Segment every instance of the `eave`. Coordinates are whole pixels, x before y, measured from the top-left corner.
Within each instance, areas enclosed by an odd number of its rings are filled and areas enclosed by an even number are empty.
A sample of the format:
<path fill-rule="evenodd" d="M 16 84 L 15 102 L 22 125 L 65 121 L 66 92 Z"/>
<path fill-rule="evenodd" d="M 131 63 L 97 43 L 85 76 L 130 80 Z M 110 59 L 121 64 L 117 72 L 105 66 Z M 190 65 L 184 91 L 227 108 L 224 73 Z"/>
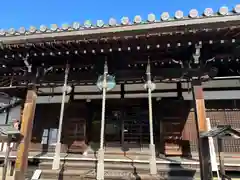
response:
<path fill-rule="evenodd" d="M 73 40 L 103 39 L 113 39 L 119 37 L 128 37 L 142 35 L 149 35 L 157 33 L 168 33 L 194 30 L 201 29 L 219 29 L 228 27 L 230 28 L 239 25 L 240 19 L 240 15 L 236 12 L 229 12 L 224 15 L 220 15 L 216 13 L 210 16 L 184 17 L 180 19 L 168 18 L 170 19 L 164 20 L 151 22 L 147 21 L 139 23 L 130 23 L 119 25 L 116 24 L 112 26 L 110 25 L 104 25 L 101 27 L 96 26 L 84 27 L 80 27 L 76 29 L 67 26 L 68 28 L 64 27 L 60 28 L 56 27 L 54 30 L 48 29 L 44 31 L 37 30 L 33 32 L 27 31 L 22 32 L 18 31 L 10 33 L 7 32 L 2 34 L 0 37 L 0 41 L 4 44 L 13 44 L 32 43 L 52 41 L 59 40 Z"/>
<path fill-rule="evenodd" d="M 199 77 L 210 71 L 211 66 L 219 69 L 217 76 L 229 76 L 238 75 L 239 59 L 238 47 L 240 42 L 238 38 L 240 27 L 240 9 L 233 12 L 217 13 L 201 16 L 193 16 L 178 18 L 170 18 L 151 21 L 116 24 L 112 25 L 94 26 L 74 28 L 67 26 L 50 28 L 43 31 L 41 29 L 32 31 L 34 29 L 26 30 L 22 28 L 18 31 L 13 30 L 6 32 L 0 31 L 0 43 L 1 47 L 0 56 L 0 77 L 2 77 L 2 87 L 25 87 L 30 83 L 35 75 L 39 67 L 43 68 L 52 67 L 53 71 L 40 80 L 37 86 L 57 86 L 63 83 L 64 70 L 66 63 L 71 63 L 71 74 L 69 77 L 69 83 L 73 85 L 81 84 L 84 85 L 95 83 L 98 75 L 102 73 L 102 68 L 103 62 L 107 59 L 109 67 L 109 72 L 116 75 L 117 83 L 142 83 L 145 75 L 145 66 L 149 58 L 153 66 L 153 74 L 156 81 L 176 82 L 184 80 L 183 74 L 189 73 Z M 191 61 L 193 53 L 195 52 L 195 45 L 202 46 L 199 62 L 203 65 L 203 69 L 199 69 L 186 67 L 182 68 L 179 62 L 181 61 L 186 64 Z M 27 73 L 26 65 L 23 59 L 27 59 L 28 63 L 32 65 L 33 72 Z M 209 64 L 208 59 L 214 59 Z M 175 64 L 173 60 L 179 61 Z M 229 69 L 233 71 L 229 73 Z M 199 73 L 202 75 L 195 75 Z"/>

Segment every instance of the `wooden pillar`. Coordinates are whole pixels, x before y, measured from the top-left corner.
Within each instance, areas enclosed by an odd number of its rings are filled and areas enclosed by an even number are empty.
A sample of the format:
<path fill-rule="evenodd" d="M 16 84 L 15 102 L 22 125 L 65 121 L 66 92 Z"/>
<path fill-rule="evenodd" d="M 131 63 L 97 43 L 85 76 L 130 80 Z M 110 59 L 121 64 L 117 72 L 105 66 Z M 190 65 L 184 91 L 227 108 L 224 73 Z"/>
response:
<path fill-rule="evenodd" d="M 24 177 L 26 170 L 27 172 L 28 160 L 28 151 L 31 140 L 33 123 L 35 112 L 36 103 L 37 95 L 35 90 L 28 90 L 27 93 L 26 100 L 24 106 L 21 123 L 22 122 L 20 131 L 23 138 L 19 145 L 19 147 L 17 153 L 17 157 L 15 167 L 15 175 L 14 179 L 17 180 L 23 180 L 26 178 Z"/>
<path fill-rule="evenodd" d="M 199 155 L 199 159 L 201 171 L 201 179 L 206 179 L 211 180 L 212 178 L 211 160 L 210 156 L 209 143 L 208 138 L 200 138 L 200 133 L 205 132 L 208 130 L 207 125 L 206 115 L 205 106 L 204 96 L 203 89 L 201 82 L 202 81 L 194 80 L 192 83 L 192 89 L 194 105 L 195 113 L 196 126 L 198 134 L 198 141 Z"/>

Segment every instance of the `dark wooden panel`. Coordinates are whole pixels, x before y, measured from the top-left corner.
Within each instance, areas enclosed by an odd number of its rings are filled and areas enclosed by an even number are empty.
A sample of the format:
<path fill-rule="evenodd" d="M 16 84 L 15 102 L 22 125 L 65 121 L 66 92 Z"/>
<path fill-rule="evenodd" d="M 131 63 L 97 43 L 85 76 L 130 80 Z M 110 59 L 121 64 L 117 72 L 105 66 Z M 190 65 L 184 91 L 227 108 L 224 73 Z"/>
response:
<path fill-rule="evenodd" d="M 210 100 L 205 102 L 206 104 L 206 114 L 209 119 L 210 117 L 211 126 L 212 128 L 217 126 L 218 125 L 230 125 L 235 128 L 239 128 L 240 130 L 240 112 L 239 105 L 240 103 L 236 103 L 235 100 Z M 187 130 L 189 131 L 188 135 L 189 135 L 188 139 L 190 140 L 191 147 L 191 151 L 198 151 L 197 144 L 197 136 L 195 136 L 194 128 L 196 129 L 194 120 L 194 116 L 192 120 L 192 118 L 188 117 L 187 123 L 189 123 L 188 127 L 186 127 L 186 132 Z M 240 152 L 240 140 L 238 139 L 227 138 L 223 141 L 224 147 L 224 151 L 227 152 Z M 195 112 L 190 112 L 193 113 Z M 216 142 L 215 145 L 216 147 Z"/>
<path fill-rule="evenodd" d="M 86 129 L 86 122 L 87 110 L 84 103 L 80 102 L 78 103 L 70 103 L 65 105 L 65 110 L 63 123 L 62 138 L 62 152 L 66 152 L 70 150 L 77 152 L 81 152 L 86 148 L 85 141 L 86 137 L 84 132 L 80 132 L 83 128 L 85 133 Z M 48 144 L 42 145 L 41 142 L 44 129 L 50 130 L 52 128 L 58 129 L 60 109 L 60 104 L 39 104 L 36 108 L 36 114 L 34 122 L 32 140 L 30 148 L 31 151 L 41 151 L 45 152 L 46 151 L 53 152 L 56 147 Z"/>
<path fill-rule="evenodd" d="M 160 149 L 159 152 L 165 153 L 166 149 L 171 154 L 183 154 L 188 155 L 192 152 L 198 151 L 197 142 L 197 136 L 196 125 L 193 111 L 191 101 L 177 100 L 163 99 L 159 101 L 154 101 L 153 111 L 154 109 L 154 131 L 156 146 Z M 84 102 L 77 102 L 79 103 L 66 104 L 64 119 L 64 125 L 62 143 L 63 141 L 62 151 L 66 152 L 69 150 L 79 152 L 86 148 L 82 140 L 87 138 L 85 137 L 88 134 L 92 134 L 91 141 L 99 141 L 100 128 L 100 124 L 95 125 L 95 127 L 93 122 L 91 130 L 87 131 L 88 127 L 91 123 L 90 119 L 87 120 L 88 110 Z M 31 150 L 40 151 L 54 151 L 54 146 L 46 146 L 41 145 L 41 140 L 44 129 L 58 128 L 58 124 L 60 111 L 60 104 L 45 104 L 43 105 L 37 105 L 33 131 L 32 144 L 30 148 Z M 229 124 L 236 128 L 240 128 L 240 114 L 239 103 L 228 101 L 217 100 L 213 101 L 206 101 L 206 115 L 210 119 L 212 127 L 222 124 Z M 125 100 L 118 104 L 118 100 L 110 101 L 107 102 L 107 115 L 112 114 L 112 111 L 121 110 L 124 112 L 129 112 L 129 107 L 136 106 L 141 106 L 141 112 L 146 111 L 147 113 L 147 101 L 142 102 L 136 99 L 136 100 L 128 99 L 130 100 Z M 226 152 L 240 152 L 240 139 L 236 140 L 227 138 L 224 142 Z M 94 104 L 95 101 L 92 101 L 92 114 L 96 118 L 100 120 L 101 102 Z M 81 127 L 85 125 L 81 122 L 86 122 L 85 127 L 87 133 L 85 136 L 81 136 L 80 133 L 74 133 L 76 129 L 76 126 Z M 144 136 L 146 139 L 145 143 L 149 143 L 149 129 L 146 125 L 146 133 Z M 132 121 L 137 118 L 137 119 L 141 119 L 144 117 L 135 117 L 129 120 Z M 139 116 L 142 114 L 136 111 L 135 114 Z M 98 110 L 99 112 L 99 117 L 95 115 Z M 146 115 L 146 123 L 148 123 L 148 118 Z M 135 139 L 132 135 L 130 138 Z"/>
<path fill-rule="evenodd" d="M 178 155 L 182 155 L 182 123 L 180 122 L 168 121 L 166 121 L 162 123 L 163 129 L 163 137 L 161 138 L 164 138 L 165 154 L 168 155 L 173 155 L 171 154 Z"/>
<path fill-rule="evenodd" d="M 181 100 L 163 99 L 158 104 L 158 117 L 160 121 L 160 149 L 162 145 L 164 150 L 162 153 L 166 155 L 186 155 L 190 154 L 189 141 L 186 136 L 186 131 L 184 131 L 188 117 L 189 111 L 189 102 Z"/>
<path fill-rule="evenodd" d="M 86 119 L 84 118 L 68 118 L 67 121 L 67 123 L 65 123 L 63 134 L 63 143 L 68 145 L 68 152 L 73 152 L 75 153 L 84 152 L 86 148 L 85 140 L 86 138 Z"/>

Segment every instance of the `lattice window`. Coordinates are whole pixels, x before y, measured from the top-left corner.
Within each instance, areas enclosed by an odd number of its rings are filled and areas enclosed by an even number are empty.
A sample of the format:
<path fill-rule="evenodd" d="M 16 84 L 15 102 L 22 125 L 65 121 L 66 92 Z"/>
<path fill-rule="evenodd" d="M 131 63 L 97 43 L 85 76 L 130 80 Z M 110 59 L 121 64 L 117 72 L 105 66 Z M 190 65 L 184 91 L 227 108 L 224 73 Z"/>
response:
<path fill-rule="evenodd" d="M 240 110 L 232 110 L 228 111 L 225 111 L 225 118 L 226 124 L 229 124 L 233 126 L 233 127 L 236 126 L 235 128 L 239 128 L 238 127 L 240 128 L 240 122 L 239 124 L 240 118 Z"/>

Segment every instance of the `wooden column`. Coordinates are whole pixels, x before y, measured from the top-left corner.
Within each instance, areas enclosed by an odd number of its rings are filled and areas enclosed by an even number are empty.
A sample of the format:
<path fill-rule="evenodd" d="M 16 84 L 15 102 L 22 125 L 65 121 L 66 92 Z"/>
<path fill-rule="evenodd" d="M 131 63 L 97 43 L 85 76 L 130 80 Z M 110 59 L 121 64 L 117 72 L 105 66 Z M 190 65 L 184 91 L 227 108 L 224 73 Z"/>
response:
<path fill-rule="evenodd" d="M 17 180 L 23 180 L 26 178 L 24 177 L 26 170 L 27 172 L 28 160 L 28 151 L 31 140 L 32 134 L 32 129 L 35 112 L 36 103 L 37 95 L 35 90 L 28 90 L 27 93 L 26 100 L 24 106 L 21 122 L 21 129 L 20 131 L 23 138 L 19 145 L 17 153 L 17 157 L 15 167 L 15 175 L 14 179 Z"/>
<path fill-rule="evenodd" d="M 194 105 L 195 113 L 196 126 L 198 134 L 198 141 L 199 155 L 199 159 L 201 171 L 201 179 L 206 179 L 211 180 L 212 178 L 211 160 L 210 156 L 209 143 L 208 138 L 200 138 L 200 133 L 207 131 L 207 123 L 206 116 L 205 105 L 203 89 L 201 82 L 202 81 L 194 80 L 192 83 L 192 89 Z"/>

